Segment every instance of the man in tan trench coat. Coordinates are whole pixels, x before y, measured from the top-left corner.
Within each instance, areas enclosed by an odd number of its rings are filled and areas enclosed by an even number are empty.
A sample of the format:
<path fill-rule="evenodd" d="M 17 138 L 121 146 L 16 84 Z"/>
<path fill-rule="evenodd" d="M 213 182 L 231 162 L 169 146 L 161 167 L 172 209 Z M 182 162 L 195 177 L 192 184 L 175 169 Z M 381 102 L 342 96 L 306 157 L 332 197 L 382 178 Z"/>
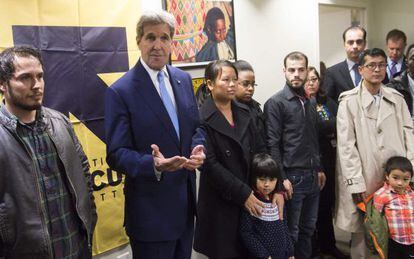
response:
<path fill-rule="evenodd" d="M 339 98 L 339 105 L 337 117 L 338 151 L 338 188 L 339 192 L 335 223 L 340 228 L 351 233 L 352 242 L 351 247 L 351 258 L 369 258 L 369 254 L 365 246 L 362 224 L 362 218 L 358 213 L 355 204 L 361 201 L 365 197 L 373 193 L 383 185 L 384 176 L 383 165 L 389 157 L 397 155 L 405 156 L 414 162 L 414 149 L 413 122 L 402 95 L 393 89 L 385 87 L 381 82 L 385 78 L 386 68 L 386 55 L 382 49 L 373 48 L 365 50 L 360 54 L 359 71 L 363 79 L 356 88 L 342 93 Z"/>

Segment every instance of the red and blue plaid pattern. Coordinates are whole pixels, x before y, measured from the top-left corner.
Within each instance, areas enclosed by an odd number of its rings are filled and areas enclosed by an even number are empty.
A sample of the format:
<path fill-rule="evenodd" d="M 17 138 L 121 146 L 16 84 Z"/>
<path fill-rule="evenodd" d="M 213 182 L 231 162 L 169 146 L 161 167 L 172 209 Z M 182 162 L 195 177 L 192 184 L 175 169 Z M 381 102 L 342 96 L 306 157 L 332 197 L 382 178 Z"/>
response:
<path fill-rule="evenodd" d="M 401 244 L 408 245 L 414 244 L 414 191 L 408 186 L 406 190 L 403 194 L 397 194 L 386 182 L 384 186 L 377 191 L 374 196 L 374 205 L 380 212 L 384 211 L 388 224 L 390 238 Z"/>

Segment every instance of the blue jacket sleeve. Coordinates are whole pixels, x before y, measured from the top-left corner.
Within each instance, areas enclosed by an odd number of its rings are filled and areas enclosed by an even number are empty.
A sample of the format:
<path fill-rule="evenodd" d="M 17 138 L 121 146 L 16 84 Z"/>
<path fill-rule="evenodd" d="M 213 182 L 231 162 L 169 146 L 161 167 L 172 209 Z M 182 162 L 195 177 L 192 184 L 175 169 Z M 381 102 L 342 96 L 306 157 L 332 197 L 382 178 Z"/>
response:
<path fill-rule="evenodd" d="M 133 178 L 147 174 L 147 178 L 151 175 L 155 178 L 155 174 L 153 165 L 154 161 L 150 151 L 147 153 L 141 153 L 134 150 L 133 139 L 131 131 L 130 118 L 130 111 L 120 95 L 113 88 L 108 88 L 106 92 L 105 101 L 105 132 L 107 148 L 107 162 L 110 167 L 117 171 L 124 173 Z"/>

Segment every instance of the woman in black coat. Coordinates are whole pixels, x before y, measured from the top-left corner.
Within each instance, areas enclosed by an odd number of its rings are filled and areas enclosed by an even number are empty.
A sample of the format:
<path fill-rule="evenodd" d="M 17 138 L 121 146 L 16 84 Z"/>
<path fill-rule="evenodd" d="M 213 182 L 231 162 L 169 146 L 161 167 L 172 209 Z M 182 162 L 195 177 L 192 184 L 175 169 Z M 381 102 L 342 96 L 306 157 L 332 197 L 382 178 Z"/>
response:
<path fill-rule="evenodd" d="M 206 133 L 207 155 L 201 174 L 197 209 L 198 214 L 196 224 L 194 246 L 195 250 L 213 259 L 228 258 L 242 258 L 247 255 L 239 240 L 238 231 L 239 218 L 241 210 L 244 209 L 253 214 L 259 215 L 264 204 L 254 196 L 252 190 L 248 185 L 250 164 L 252 156 L 256 153 L 265 151 L 264 143 L 257 136 L 255 128 L 247 107 L 233 101 L 234 97 L 237 78 L 237 72 L 232 63 L 223 60 L 219 60 L 210 63 L 206 68 L 205 79 L 211 94 L 205 101 L 200 110 L 202 125 Z"/>
<path fill-rule="evenodd" d="M 337 105 L 335 101 L 327 96 L 326 92 L 322 87 L 321 79 L 315 67 L 310 66 L 308 69 L 308 77 L 305 86 L 305 92 L 308 97 L 314 97 L 311 101 L 315 107 L 318 114 L 319 144 L 320 147 L 321 161 L 326 177 L 326 183 L 320 194 L 320 198 L 317 223 L 313 249 L 315 255 L 319 252 L 330 255 L 339 259 L 348 257 L 337 249 L 333 223 L 333 209 L 335 202 L 335 173 L 336 151 L 336 125 Z"/>

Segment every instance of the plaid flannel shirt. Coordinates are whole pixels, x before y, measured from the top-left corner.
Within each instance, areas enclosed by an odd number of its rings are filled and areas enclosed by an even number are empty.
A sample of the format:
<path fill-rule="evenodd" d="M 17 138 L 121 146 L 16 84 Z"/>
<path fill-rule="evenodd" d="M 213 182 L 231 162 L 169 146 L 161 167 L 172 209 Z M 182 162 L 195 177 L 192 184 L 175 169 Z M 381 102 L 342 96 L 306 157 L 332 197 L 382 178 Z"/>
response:
<path fill-rule="evenodd" d="M 87 247 L 86 235 L 81 230 L 81 222 L 76 212 L 74 200 L 69 190 L 69 184 L 65 176 L 65 172 L 54 145 L 46 130 L 46 125 L 42 122 L 39 110 L 38 115 L 34 123 L 28 125 L 18 122 L 17 131 L 24 143 L 34 161 L 37 170 L 35 174 L 40 191 L 40 197 L 42 210 L 44 214 L 45 222 L 48 228 L 54 258 L 80 258 L 85 244 Z"/>
<path fill-rule="evenodd" d="M 408 245 L 414 244 L 414 191 L 408 186 L 403 194 L 399 194 L 392 189 L 386 182 L 383 187 L 374 193 L 374 205 L 377 210 L 384 213 L 388 223 L 390 238 L 401 244 Z"/>

